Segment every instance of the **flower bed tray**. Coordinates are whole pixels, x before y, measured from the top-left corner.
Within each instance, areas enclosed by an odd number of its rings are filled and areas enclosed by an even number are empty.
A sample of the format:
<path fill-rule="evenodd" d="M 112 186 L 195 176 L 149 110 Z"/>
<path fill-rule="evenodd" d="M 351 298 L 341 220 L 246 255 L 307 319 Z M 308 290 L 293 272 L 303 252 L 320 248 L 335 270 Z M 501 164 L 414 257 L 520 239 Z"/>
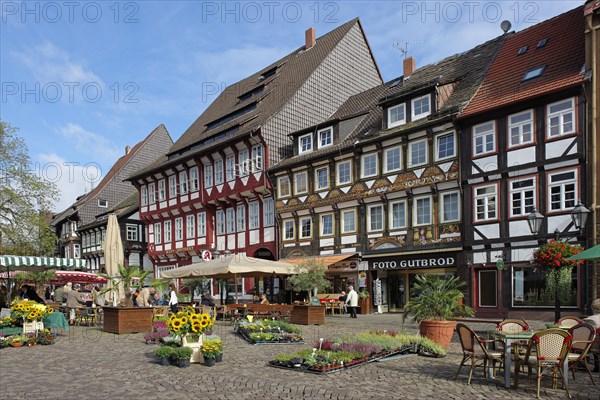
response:
<path fill-rule="evenodd" d="M 246 341 L 254 345 L 275 345 L 280 344 L 284 345 L 297 344 L 305 344 L 304 340 L 292 341 L 256 341 L 252 339 L 243 331 L 238 331 L 237 333 Z"/>

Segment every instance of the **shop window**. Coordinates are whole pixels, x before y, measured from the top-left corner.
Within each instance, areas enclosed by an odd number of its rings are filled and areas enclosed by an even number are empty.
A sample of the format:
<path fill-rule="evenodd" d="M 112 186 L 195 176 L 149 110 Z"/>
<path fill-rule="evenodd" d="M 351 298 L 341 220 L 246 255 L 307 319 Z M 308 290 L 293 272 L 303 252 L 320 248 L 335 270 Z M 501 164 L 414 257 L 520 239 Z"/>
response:
<path fill-rule="evenodd" d="M 540 269 L 530 266 L 513 267 L 512 272 L 512 307 L 554 307 L 555 301 L 554 292 L 546 289 L 545 273 Z M 578 279 L 577 268 L 573 268 L 571 272 L 571 287 L 566 290 L 563 297 L 560 298 L 561 302 L 561 307 L 577 307 L 577 285 Z"/>

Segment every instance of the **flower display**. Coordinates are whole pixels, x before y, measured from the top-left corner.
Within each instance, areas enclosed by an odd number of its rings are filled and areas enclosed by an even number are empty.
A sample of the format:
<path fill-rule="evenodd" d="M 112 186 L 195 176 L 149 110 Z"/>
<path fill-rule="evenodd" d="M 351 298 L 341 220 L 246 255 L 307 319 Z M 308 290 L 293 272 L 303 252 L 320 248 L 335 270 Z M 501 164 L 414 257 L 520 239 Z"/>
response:
<path fill-rule="evenodd" d="M 221 339 L 205 339 L 201 347 L 201 351 L 204 358 L 216 358 L 220 354 L 222 354 L 223 350 L 223 345 Z"/>
<path fill-rule="evenodd" d="M 186 310 L 171 314 L 167 326 L 171 334 L 176 335 L 187 335 L 185 334 L 200 335 L 207 331 L 212 330 L 215 319 L 207 313 L 197 313 L 192 307 L 188 307 Z"/>
<path fill-rule="evenodd" d="M 550 240 L 549 242 L 542 245 L 533 253 L 533 261 L 539 266 L 544 269 L 568 267 L 575 267 L 583 262 L 580 260 L 570 261 L 566 259 L 579 253 L 584 249 L 579 245 L 573 245 L 569 243 L 554 240 Z"/>
<path fill-rule="evenodd" d="M 5 318 L 0 318 L 0 328 L 14 326 L 17 321 L 15 318 L 9 317 L 3 317 Z"/>
<path fill-rule="evenodd" d="M 14 303 L 11 308 L 11 313 L 15 318 L 29 321 L 37 319 L 41 319 L 54 312 L 52 308 L 42 304 L 36 302 L 31 300 L 25 300 Z"/>

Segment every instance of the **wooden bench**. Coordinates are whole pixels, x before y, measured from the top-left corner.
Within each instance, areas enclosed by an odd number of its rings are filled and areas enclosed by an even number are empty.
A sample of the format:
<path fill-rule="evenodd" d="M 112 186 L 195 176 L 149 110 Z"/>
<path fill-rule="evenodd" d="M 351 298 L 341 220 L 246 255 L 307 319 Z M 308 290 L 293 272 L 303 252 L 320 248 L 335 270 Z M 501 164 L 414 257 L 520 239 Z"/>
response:
<path fill-rule="evenodd" d="M 269 304 L 236 304 L 227 306 L 231 309 L 235 308 L 239 314 L 248 315 L 253 315 L 258 318 L 262 318 L 289 319 L 293 306 L 289 305 Z"/>

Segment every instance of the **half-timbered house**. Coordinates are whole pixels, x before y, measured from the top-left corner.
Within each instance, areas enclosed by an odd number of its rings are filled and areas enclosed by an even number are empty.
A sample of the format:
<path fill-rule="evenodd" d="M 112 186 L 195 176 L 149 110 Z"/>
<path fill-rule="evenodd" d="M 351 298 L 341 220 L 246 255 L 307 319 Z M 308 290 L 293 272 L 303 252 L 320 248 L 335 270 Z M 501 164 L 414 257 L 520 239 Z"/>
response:
<path fill-rule="evenodd" d="M 462 187 L 464 195 L 464 241 L 471 286 L 471 302 L 479 316 L 523 315 L 527 310 L 537 314 L 554 306 L 554 294 L 547 291 L 543 273 L 531 262 L 532 254 L 540 244 L 553 239 L 581 244 L 582 238 L 570 215 L 580 199 L 586 204 L 588 195 L 585 143 L 586 137 L 585 121 L 586 101 L 583 91 L 585 75 L 584 26 L 583 7 L 571 11 L 509 36 L 487 74 L 484 82 L 474 98 L 460 116 L 462 157 Z M 568 301 L 563 302 L 563 309 L 575 311 L 584 307 L 584 270 L 573 269 L 572 290 Z M 543 220 L 538 233 L 527 223 L 537 216 Z"/>
<path fill-rule="evenodd" d="M 271 185 L 264 171 L 287 155 L 290 143 L 284 133 L 304 128 L 331 115 L 349 96 L 380 84 L 381 78 L 359 21 L 355 19 L 316 39 L 314 28 L 307 30 L 303 46 L 254 74 L 226 88 L 168 151 L 164 158 L 130 178 L 140 192 L 140 215 L 147 225 L 150 245 L 149 253 L 159 277 L 161 271 L 189 264 L 216 251 L 269 259 L 278 259 L 275 224 L 275 211 Z M 241 292 L 249 292 L 253 284 L 245 282 Z"/>

